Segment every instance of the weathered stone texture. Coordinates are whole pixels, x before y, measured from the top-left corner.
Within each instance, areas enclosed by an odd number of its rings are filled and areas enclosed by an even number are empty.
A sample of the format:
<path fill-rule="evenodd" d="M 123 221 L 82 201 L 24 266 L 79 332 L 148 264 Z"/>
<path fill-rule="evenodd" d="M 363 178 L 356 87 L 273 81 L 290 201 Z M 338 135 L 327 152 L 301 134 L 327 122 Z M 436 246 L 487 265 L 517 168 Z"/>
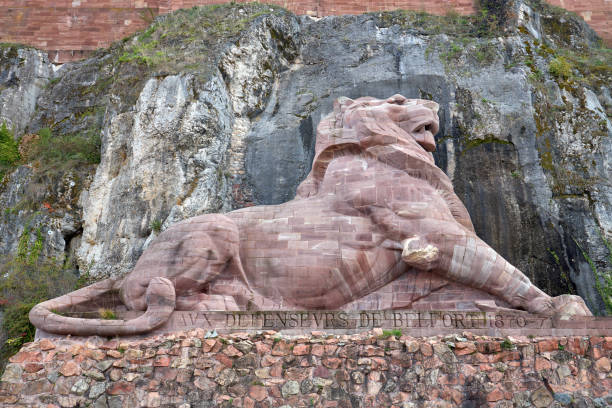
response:
<path fill-rule="evenodd" d="M 20 358 L 8 365 L 0 385 L 0 402 L 6 407 L 29 406 L 35 407 L 88 405 L 128 407 L 199 406 L 206 400 L 212 406 L 379 407 L 463 407 L 467 406 L 508 407 L 516 406 L 561 407 L 577 401 L 589 407 L 603 407 L 612 404 L 612 373 L 609 365 L 612 354 L 612 337 L 505 338 L 479 337 L 466 332 L 457 335 L 417 338 L 403 335 L 398 339 L 380 331 L 350 336 L 311 335 L 290 338 L 271 331 L 255 335 L 237 334 L 207 340 L 202 329 L 121 343 L 94 338 L 83 344 L 62 340 L 53 341 L 54 349 L 45 351 L 51 341 L 30 343 L 22 349 Z M 104 359 L 117 367 L 106 371 L 94 380 L 86 374 L 101 363 L 90 357 L 92 351 L 104 354 Z M 24 369 L 29 360 L 43 358 L 44 369 L 30 374 Z M 81 375 L 65 370 L 66 366 L 80 367 Z M 277 361 L 272 367 L 264 367 L 271 358 Z M 64 362 L 60 355 L 70 353 L 70 360 Z M 165 366 L 157 363 L 161 358 L 168 362 Z M 238 355 L 237 350 L 245 350 L 246 355 Z M 245 365 L 243 360 L 248 357 L 251 363 Z"/>
<path fill-rule="evenodd" d="M 274 204 L 290 200 L 309 169 L 314 147 L 314 129 L 337 95 L 386 97 L 399 92 L 410 98 L 434 98 L 441 106 L 436 164 L 445 170 L 474 221 L 477 234 L 551 296 L 575 289 L 595 312 L 605 311 L 592 266 L 602 274 L 611 268 L 605 240 L 610 241 L 612 200 L 607 171 L 610 167 L 609 121 L 604 114 L 612 109 L 609 85 L 567 88 L 547 73 L 549 61 L 542 44 L 557 44 L 545 21 L 559 21 L 563 27 L 573 24 L 571 18 L 543 17 L 523 4 L 520 24 L 496 38 L 470 38 L 465 45 L 452 35 L 436 34 L 434 28 L 413 28 L 411 20 L 376 14 L 318 19 L 285 15 L 266 16 L 251 24 L 243 36 L 220 51 L 211 69 L 215 75 L 201 83 L 189 73 L 142 72 L 142 86 L 125 87 L 129 97 L 99 85 L 113 78 L 113 52 L 102 51 L 93 59 L 63 66 L 38 101 L 32 131 L 51 123 L 65 134 L 95 125 L 103 129 L 102 158 L 92 188 L 87 188 L 95 170 L 80 178 L 85 181 L 52 214 L 58 219 L 35 218 L 30 226 L 43 228 L 45 254 L 79 253 L 80 268 L 98 276 L 127 274 L 154 232 L 150 222 L 159 220 L 162 228 L 191 215 L 257 204 Z M 0 221 L 0 245 L 3 253 L 14 253 L 27 218 L 34 213 L 16 209 L 32 170 L 20 166 L 3 185 L 0 200 L 7 210 Z M 583 30 L 571 34 L 572 45 L 586 47 L 593 36 Z M 542 81 L 533 81 L 528 61 L 543 75 Z M 42 206 L 36 217 L 49 217 L 50 211 Z M 60 184 L 71 186 L 70 176 Z M 484 59 L 475 59 L 484 50 Z"/>
<path fill-rule="evenodd" d="M 52 69 L 46 53 L 32 48 L 21 47 L 14 45 L 0 48 L 0 124 L 5 123 L 9 129 L 12 129 L 16 137 L 21 136 L 28 125 L 30 118 L 35 110 L 38 96 L 45 87 L 53 75 Z"/>
<path fill-rule="evenodd" d="M 144 27 L 148 21 L 156 15 L 183 8 L 228 2 L 227 0 L 149 0 L 145 2 L 136 2 L 124 0 L 106 1 L 56 1 L 40 0 L 29 2 L 25 5 L 9 1 L 0 2 L 0 36 L 4 41 L 26 43 L 48 51 L 53 61 L 60 63 L 84 58 L 94 50 L 103 47 Z M 377 0 L 364 1 L 312 0 L 269 0 L 265 3 L 279 5 L 287 8 L 297 14 L 305 14 L 318 17 L 401 9 L 415 10 L 438 14 L 444 14 L 451 10 L 463 14 L 473 13 L 475 9 L 473 0 L 397 0 L 393 1 Z M 560 6 L 577 13 L 589 23 L 604 38 L 610 42 L 612 34 L 609 24 L 612 13 L 608 0 L 548 0 L 552 5 Z"/>

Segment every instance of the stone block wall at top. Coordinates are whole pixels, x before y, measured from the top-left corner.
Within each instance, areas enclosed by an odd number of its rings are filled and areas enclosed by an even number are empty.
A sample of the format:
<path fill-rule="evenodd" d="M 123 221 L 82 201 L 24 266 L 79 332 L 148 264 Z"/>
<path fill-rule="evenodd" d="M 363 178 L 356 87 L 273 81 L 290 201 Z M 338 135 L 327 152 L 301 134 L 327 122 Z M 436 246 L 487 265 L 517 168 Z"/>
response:
<path fill-rule="evenodd" d="M 48 51 L 52 61 L 59 63 L 83 58 L 97 48 L 106 47 L 111 43 L 131 34 L 147 25 L 155 15 L 193 6 L 230 2 L 228 0 L 27 0 L 0 0 L 0 42 L 24 43 Z M 399 9 L 421 10 L 440 15 L 452 10 L 462 14 L 474 13 L 474 0 L 368 0 L 364 1 L 350 0 L 269 0 L 266 2 L 284 7 L 297 14 L 306 14 L 314 16 L 357 14 L 366 12 Z M 609 44 L 612 40 L 612 2 L 608 0 L 548 0 L 551 4 L 562 7 L 580 14 Z"/>

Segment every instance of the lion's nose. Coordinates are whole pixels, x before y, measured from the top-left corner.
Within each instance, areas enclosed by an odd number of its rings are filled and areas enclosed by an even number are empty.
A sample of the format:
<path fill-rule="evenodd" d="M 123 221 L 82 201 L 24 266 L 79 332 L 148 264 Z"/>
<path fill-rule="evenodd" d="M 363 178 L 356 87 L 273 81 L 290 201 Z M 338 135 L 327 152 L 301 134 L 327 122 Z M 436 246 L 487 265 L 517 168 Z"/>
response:
<path fill-rule="evenodd" d="M 426 151 L 431 152 L 435 151 L 436 147 L 435 140 L 432 133 L 431 132 L 427 132 L 424 134 L 420 135 L 414 139 L 416 139 L 416 140 Z"/>

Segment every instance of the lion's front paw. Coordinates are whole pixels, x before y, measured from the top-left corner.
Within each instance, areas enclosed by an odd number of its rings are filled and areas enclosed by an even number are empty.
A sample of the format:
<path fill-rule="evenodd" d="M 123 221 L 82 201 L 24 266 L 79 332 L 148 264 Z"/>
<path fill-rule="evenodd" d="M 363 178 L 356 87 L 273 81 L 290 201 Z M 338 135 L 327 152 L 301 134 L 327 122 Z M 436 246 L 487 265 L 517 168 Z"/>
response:
<path fill-rule="evenodd" d="M 552 298 L 555 311 L 554 316 L 562 320 L 568 320 L 574 316 L 592 316 L 592 314 L 586 305 L 583 299 L 579 296 L 566 294 L 567 295 L 562 295 Z"/>
<path fill-rule="evenodd" d="M 533 298 L 526 302 L 525 309 L 529 312 L 534 314 L 553 315 L 555 311 L 553 300 L 550 296 L 545 295 L 541 295 Z"/>
<path fill-rule="evenodd" d="M 526 310 L 532 313 L 537 314 L 552 315 L 562 320 L 568 320 L 574 316 L 592 316 L 592 314 L 580 296 L 570 295 L 566 294 L 555 297 L 541 296 L 536 297 L 527 302 Z"/>

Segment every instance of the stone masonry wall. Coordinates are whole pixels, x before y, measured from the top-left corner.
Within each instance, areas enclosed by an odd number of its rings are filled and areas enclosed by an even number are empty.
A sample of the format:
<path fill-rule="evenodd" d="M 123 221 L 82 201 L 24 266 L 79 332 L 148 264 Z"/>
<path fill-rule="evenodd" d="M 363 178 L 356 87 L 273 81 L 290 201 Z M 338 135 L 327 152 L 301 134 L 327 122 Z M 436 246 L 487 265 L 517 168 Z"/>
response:
<path fill-rule="evenodd" d="M 112 42 L 131 34 L 149 24 L 156 15 L 194 6 L 230 2 L 226 0 L 13 0 L 0 0 L 0 42 L 26 43 L 49 52 L 50 60 L 57 63 L 84 58 L 95 49 L 108 46 Z M 473 0 L 369 0 L 365 1 L 347 0 L 269 0 L 265 2 L 284 7 L 297 14 L 305 14 L 313 16 L 356 14 L 367 12 L 398 9 L 421 10 L 440 15 L 452 10 L 462 14 L 469 14 L 475 11 Z M 610 0 L 548 0 L 551 4 L 563 7 L 579 14 L 609 43 L 612 39 L 612 5 Z"/>
<path fill-rule="evenodd" d="M 89 406 L 98 407 L 377 407 L 566 407 L 605 407 L 612 405 L 612 337 L 506 338 L 479 337 L 468 333 L 427 338 L 393 337 L 379 329 L 364 334 L 348 336 L 329 336 L 317 331 L 310 336 L 286 338 L 272 331 L 252 335 L 241 333 L 207 339 L 203 329 L 134 341 L 94 339 L 86 343 L 63 340 L 43 340 L 28 344 L 10 360 L 0 384 L 0 405 L 6 407 L 28 406 L 63 407 Z"/>

